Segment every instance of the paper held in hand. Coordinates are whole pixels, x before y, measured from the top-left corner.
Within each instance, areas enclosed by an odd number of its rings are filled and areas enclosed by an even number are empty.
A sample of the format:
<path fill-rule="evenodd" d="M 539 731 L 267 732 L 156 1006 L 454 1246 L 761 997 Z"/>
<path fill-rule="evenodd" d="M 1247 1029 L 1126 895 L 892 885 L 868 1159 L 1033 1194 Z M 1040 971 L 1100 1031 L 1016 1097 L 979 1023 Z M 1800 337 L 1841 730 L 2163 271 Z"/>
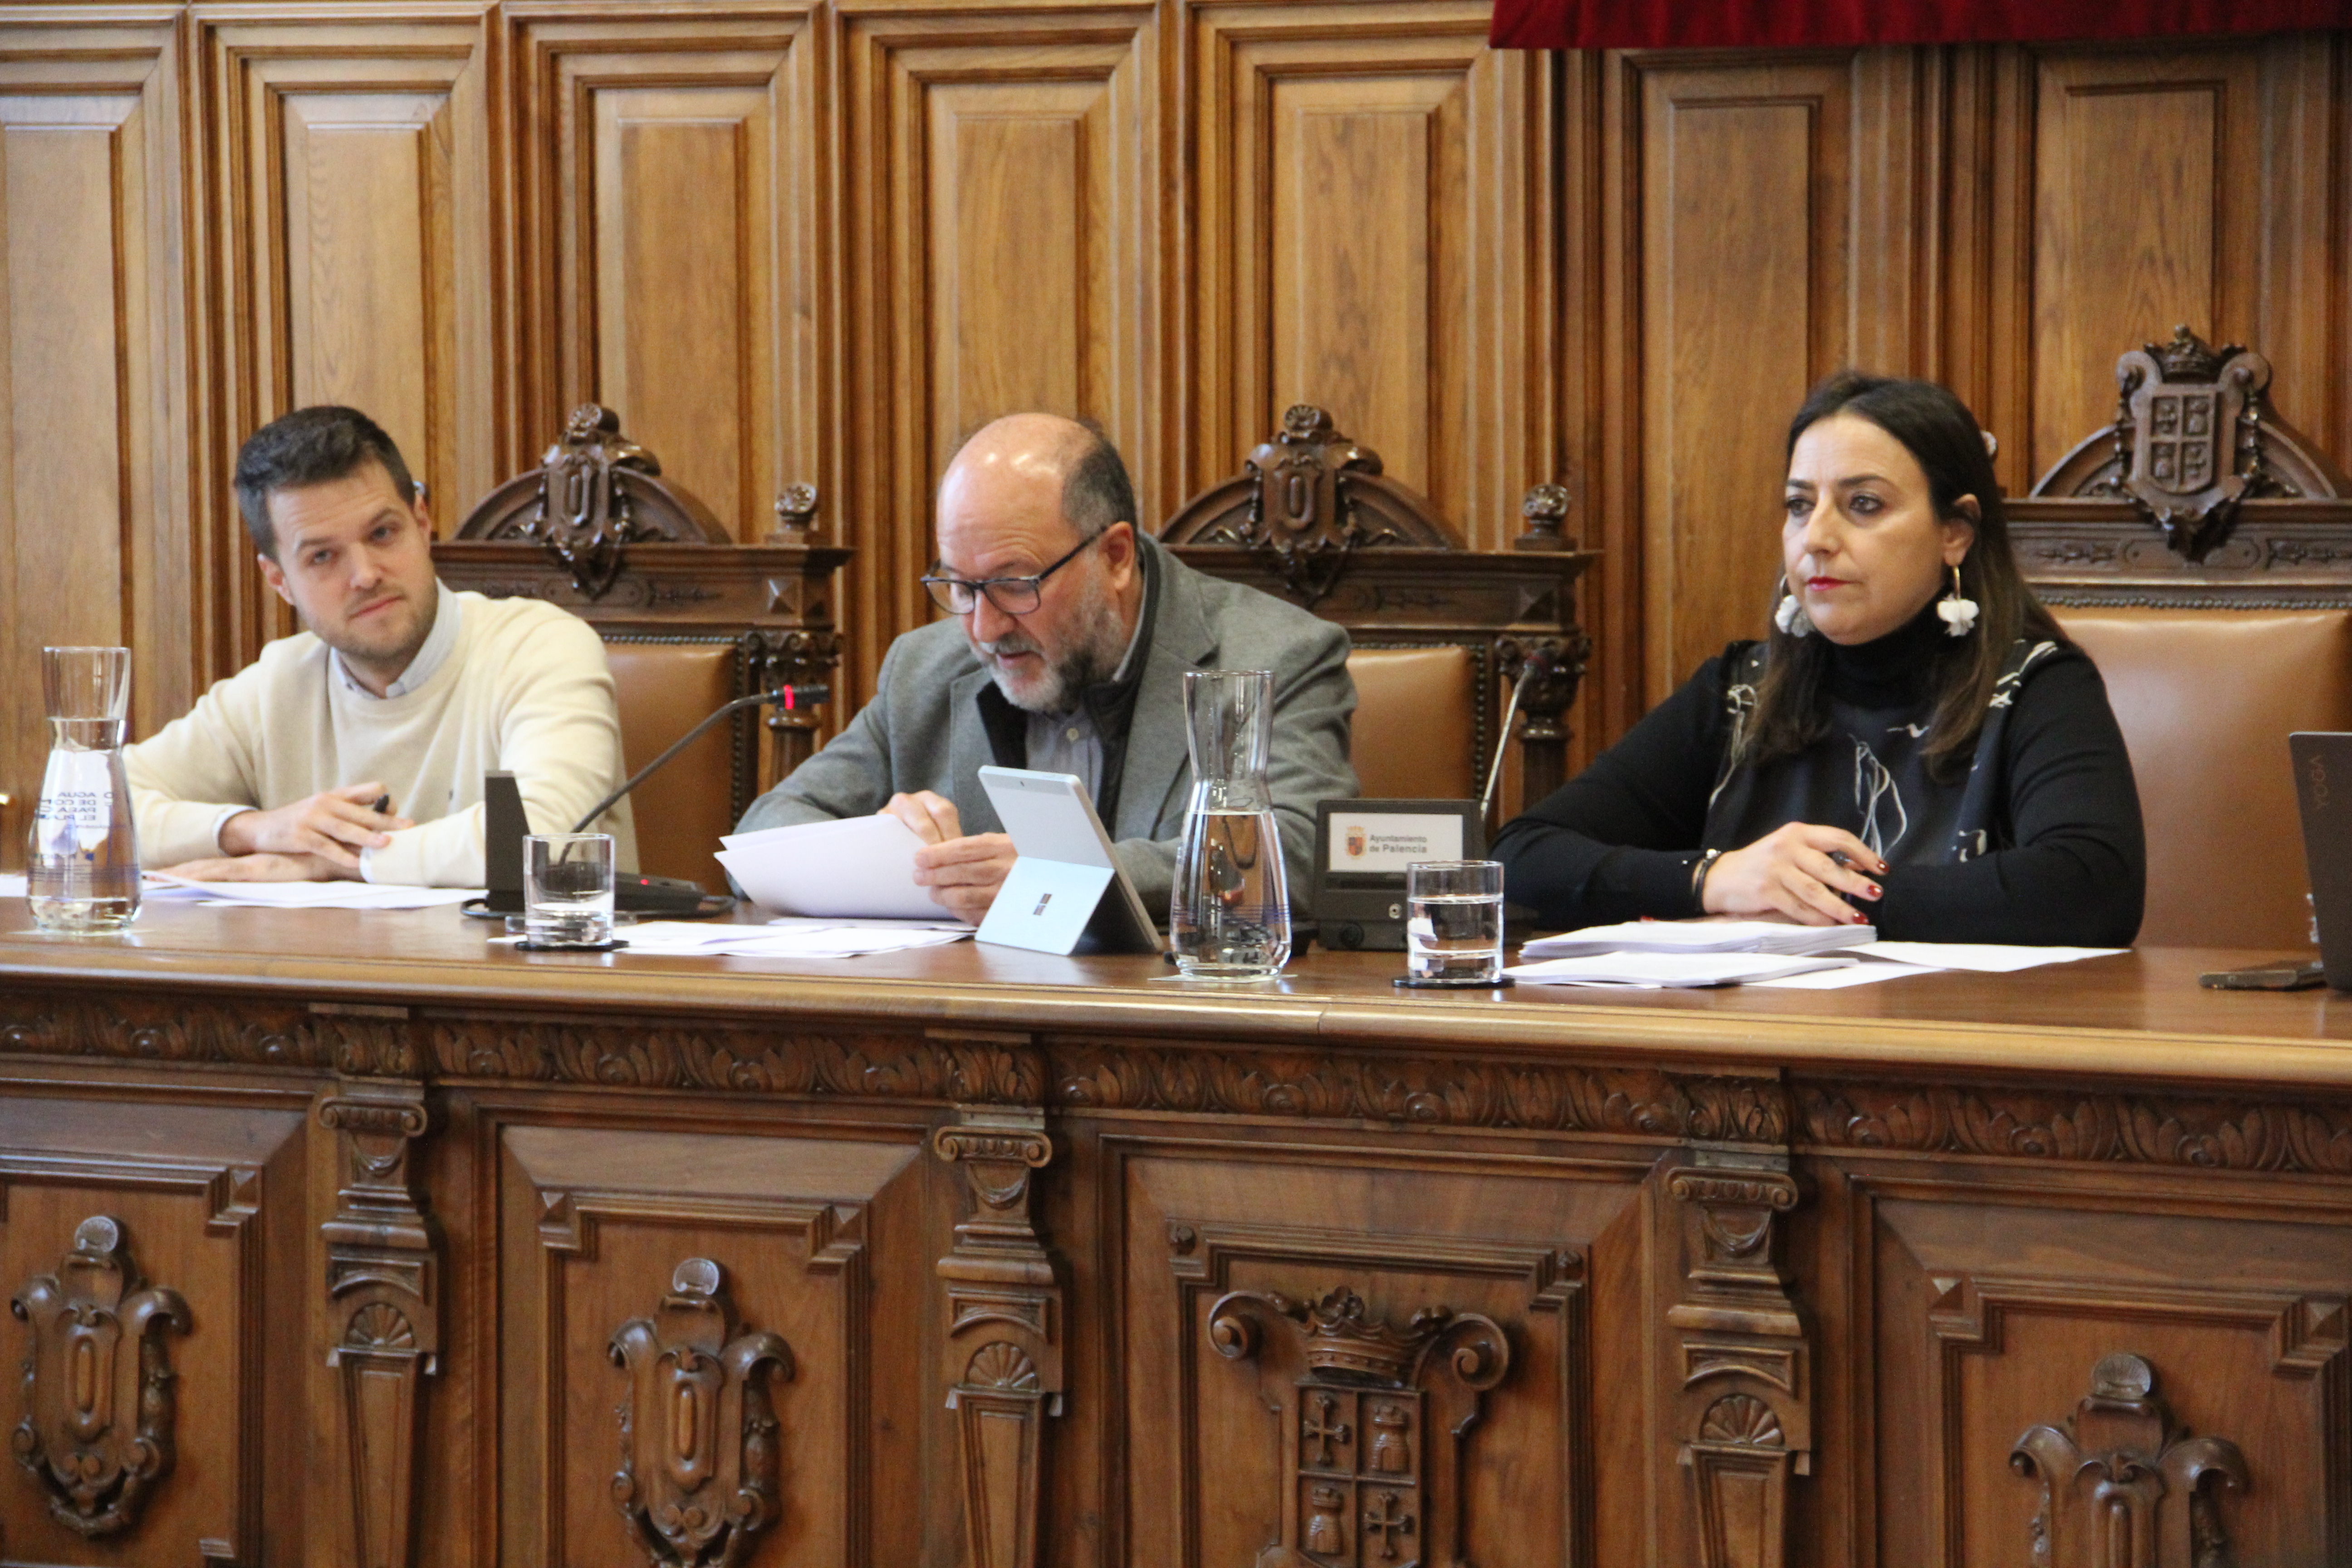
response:
<path fill-rule="evenodd" d="M 914 857 L 922 841 L 898 817 L 879 815 L 772 828 L 725 837 L 717 858 L 753 902 L 777 914 L 819 917 L 934 921 L 947 917 L 945 908 L 914 880 Z"/>

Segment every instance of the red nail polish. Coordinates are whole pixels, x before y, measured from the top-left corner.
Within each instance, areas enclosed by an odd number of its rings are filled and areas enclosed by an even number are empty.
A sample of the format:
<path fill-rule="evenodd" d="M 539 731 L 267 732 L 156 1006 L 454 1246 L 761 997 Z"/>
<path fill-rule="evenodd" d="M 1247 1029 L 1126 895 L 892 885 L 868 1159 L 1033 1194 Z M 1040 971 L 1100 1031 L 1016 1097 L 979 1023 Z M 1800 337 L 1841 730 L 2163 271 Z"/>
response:
<path fill-rule="evenodd" d="M 1857 911 L 1852 918 L 1853 923 L 1859 924 L 1869 924 L 1866 917 Z"/>
<path fill-rule="evenodd" d="M 1868 897 L 1874 900 L 1883 899 L 1883 889 L 1875 885 L 1871 885 L 1868 889 Z"/>

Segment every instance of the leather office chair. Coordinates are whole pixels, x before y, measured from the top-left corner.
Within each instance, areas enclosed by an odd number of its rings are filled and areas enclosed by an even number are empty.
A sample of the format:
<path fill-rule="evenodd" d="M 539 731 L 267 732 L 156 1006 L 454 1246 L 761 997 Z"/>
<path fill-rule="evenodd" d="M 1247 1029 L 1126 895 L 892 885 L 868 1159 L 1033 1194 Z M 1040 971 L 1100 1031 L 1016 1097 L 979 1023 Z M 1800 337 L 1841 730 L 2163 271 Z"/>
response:
<path fill-rule="evenodd" d="M 2342 609 L 2223 609 L 2098 606 L 2053 609 L 2066 631 L 2098 665 L 2132 758 L 2148 839 L 2148 889 L 2142 943 L 2308 949 L 2308 885 L 2286 737 L 2294 730 L 2352 730 L 2352 611 Z"/>
<path fill-rule="evenodd" d="M 1471 649 L 1455 644 L 1416 647 L 1353 649 L 1347 663 L 1359 697 L 1351 731 L 1351 757 L 1364 797 L 1464 799 L 1476 796 L 1483 761 L 1476 756 L 1476 704 L 1480 661 Z"/>
<path fill-rule="evenodd" d="M 726 890 L 725 874 L 714 857 L 721 835 L 733 831 L 737 734 L 735 725 L 721 722 L 638 788 L 632 797 L 640 871 L 691 879 L 712 890 Z M 631 773 L 646 764 L 713 710 L 740 694 L 741 656 L 735 641 L 611 641 L 605 649 L 616 689 L 625 764 Z"/>

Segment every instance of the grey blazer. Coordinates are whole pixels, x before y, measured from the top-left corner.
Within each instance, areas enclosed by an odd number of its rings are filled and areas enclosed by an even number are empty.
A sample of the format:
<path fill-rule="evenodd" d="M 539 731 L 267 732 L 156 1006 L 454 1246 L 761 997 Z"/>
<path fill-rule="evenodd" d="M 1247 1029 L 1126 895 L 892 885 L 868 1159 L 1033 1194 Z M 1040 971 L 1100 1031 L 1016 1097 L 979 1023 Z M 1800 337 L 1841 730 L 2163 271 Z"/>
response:
<path fill-rule="evenodd" d="M 1295 918 L 1310 912 L 1315 803 L 1360 793 L 1349 758 L 1349 725 L 1357 697 L 1345 664 L 1351 645 L 1343 628 L 1257 590 L 1209 577 L 1182 564 L 1149 538 L 1138 538 L 1149 553 L 1159 602 L 1136 692 L 1110 833 L 1118 859 L 1155 919 L 1165 920 L 1190 781 L 1181 675 L 1193 668 L 1265 668 L 1274 671 L 1275 716 L 1268 763 Z M 896 638 L 883 660 L 876 696 L 824 750 L 750 806 L 738 831 L 873 814 L 895 793 L 931 790 L 953 801 L 966 833 L 1003 831 L 976 775 L 993 757 L 976 698 L 990 678 L 971 652 L 960 622 L 943 619 Z"/>

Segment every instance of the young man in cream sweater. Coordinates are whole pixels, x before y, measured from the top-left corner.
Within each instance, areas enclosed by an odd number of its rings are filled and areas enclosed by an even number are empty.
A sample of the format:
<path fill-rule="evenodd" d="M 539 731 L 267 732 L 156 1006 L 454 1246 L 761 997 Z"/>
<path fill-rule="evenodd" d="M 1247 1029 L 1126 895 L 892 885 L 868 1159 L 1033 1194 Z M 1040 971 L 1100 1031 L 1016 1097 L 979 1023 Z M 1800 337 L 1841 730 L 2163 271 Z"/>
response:
<path fill-rule="evenodd" d="M 256 664 L 213 687 L 189 713 L 126 752 L 142 864 L 204 879 L 288 880 L 347 879 L 410 885 L 479 887 L 484 883 L 482 778 L 488 770 L 513 771 L 533 831 L 564 832 L 625 778 L 614 690 L 600 637 L 583 620 L 542 602 L 454 593 L 438 582 L 430 558 L 431 523 L 398 451 L 385 432 L 355 409 L 324 406 L 296 411 L 257 431 L 240 450 L 234 483 L 267 583 L 300 615 L 308 631 L 267 645 Z M 633 826 L 625 800 L 594 826 L 615 836 L 618 863 L 635 867 Z"/>

